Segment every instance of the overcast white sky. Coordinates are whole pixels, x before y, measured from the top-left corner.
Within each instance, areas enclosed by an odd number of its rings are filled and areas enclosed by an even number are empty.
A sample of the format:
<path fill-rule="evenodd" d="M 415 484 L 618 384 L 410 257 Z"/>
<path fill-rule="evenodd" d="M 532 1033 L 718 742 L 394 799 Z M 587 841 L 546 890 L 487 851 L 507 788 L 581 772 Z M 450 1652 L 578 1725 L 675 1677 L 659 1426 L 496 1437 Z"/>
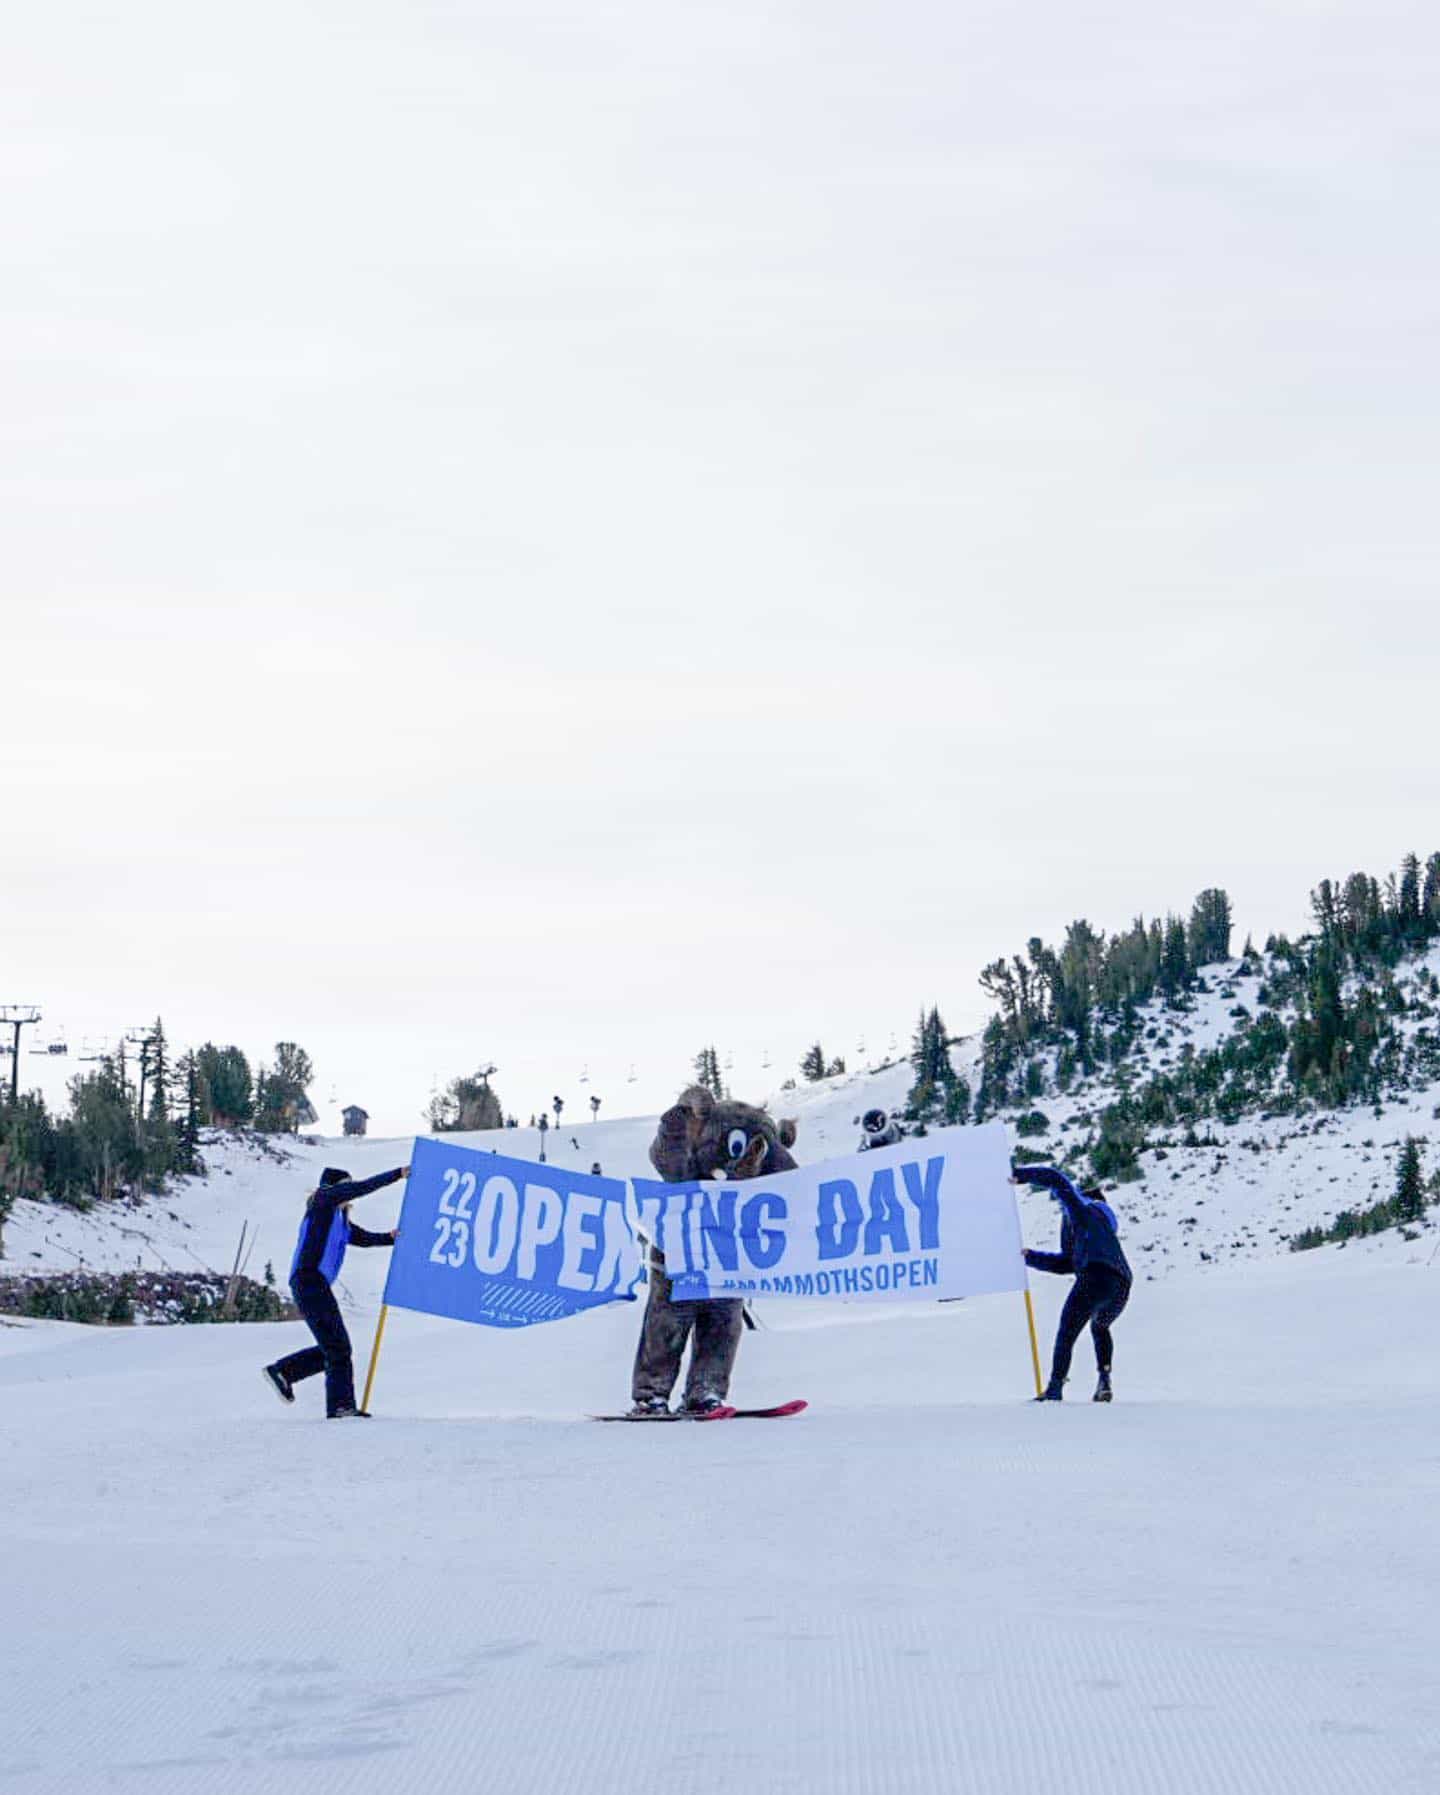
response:
<path fill-rule="evenodd" d="M 618 1114 L 668 1099 L 705 1041 L 734 1054 L 738 1095 L 763 1090 L 818 1032 L 830 1052 L 876 1051 L 934 1001 L 956 1028 L 980 1020 L 979 966 L 1082 913 L 1108 929 L 1225 884 L 1245 929 L 1297 928 L 1316 878 L 1440 848 L 1436 771 L 1440 14 L 1423 3 L 931 4 L 254 0 L 242 8 L 46 1 L 6 25 L 0 155 L 0 485 L 3 508 L 0 1000 L 36 999 L 75 1042 L 161 1013 L 180 1040 L 302 1041 L 318 1061 L 317 1098 L 363 1102 L 380 1131 L 414 1127 L 431 1087 L 488 1056 L 521 1119 L 554 1091 Z"/>

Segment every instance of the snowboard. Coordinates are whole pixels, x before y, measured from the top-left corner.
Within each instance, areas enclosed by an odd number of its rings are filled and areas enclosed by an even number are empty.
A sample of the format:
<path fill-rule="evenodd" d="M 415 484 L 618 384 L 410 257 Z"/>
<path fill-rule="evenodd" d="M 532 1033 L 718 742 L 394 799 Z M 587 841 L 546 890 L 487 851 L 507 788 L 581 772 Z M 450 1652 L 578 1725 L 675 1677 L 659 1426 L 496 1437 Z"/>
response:
<path fill-rule="evenodd" d="M 766 1419 L 787 1417 L 801 1412 L 808 1407 L 807 1399 L 797 1399 L 780 1405 L 770 1407 L 743 1409 L 726 1406 L 704 1415 L 692 1415 L 681 1411 L 638 1415 L 629 1413 L 596 1415 L 589 1417 L 594 1420 L 608 1422 L 633 1422 L 643 1424 L 657 1422 L 706 1422 L 742 1418 Z"/>

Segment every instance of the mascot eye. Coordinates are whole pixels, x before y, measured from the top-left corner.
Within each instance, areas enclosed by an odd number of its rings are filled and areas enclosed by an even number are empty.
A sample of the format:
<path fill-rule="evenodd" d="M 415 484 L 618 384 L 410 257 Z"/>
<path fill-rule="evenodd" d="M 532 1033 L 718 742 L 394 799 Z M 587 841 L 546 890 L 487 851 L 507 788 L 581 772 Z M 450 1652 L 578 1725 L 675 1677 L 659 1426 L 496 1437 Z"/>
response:
<path fill-rule="evenodd" d="M 743 1155 L 749 1143 L 749 1137 L 745 1131 L 737 1128 L 730 1131 L 727 1140 L 727 1153 L 732 1161 L 737 1160 Z"/>

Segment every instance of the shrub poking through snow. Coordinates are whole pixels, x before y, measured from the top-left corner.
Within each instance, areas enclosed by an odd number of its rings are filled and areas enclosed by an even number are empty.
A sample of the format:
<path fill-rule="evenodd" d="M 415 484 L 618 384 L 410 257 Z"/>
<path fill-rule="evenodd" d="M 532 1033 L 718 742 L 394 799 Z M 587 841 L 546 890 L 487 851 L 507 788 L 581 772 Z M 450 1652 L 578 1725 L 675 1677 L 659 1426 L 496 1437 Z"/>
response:
<path fill-rule="evenodd" d="M 0 1278 L 0 1313 L 99 1325 L 125 1325 L 136 1321 L 160 1325 L 225 1321 L 270 1322 L 294 1318 L 295 1310 L 273 1287 L 242 1277 L 236 1280 L 233 1304 L 226 1314 L 226 1294 L 231 1280 L 220 1274 L 137 1271 L 120 1274 L 74 1272 Z"/>

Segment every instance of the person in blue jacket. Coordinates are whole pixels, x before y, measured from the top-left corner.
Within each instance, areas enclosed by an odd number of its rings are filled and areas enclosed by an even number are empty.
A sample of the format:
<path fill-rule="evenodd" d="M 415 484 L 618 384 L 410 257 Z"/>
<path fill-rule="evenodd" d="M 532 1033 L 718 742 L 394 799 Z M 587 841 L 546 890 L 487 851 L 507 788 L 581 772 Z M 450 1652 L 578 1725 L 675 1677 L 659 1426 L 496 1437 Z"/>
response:
<path fill-rule="evenodd" d="M 348 1220 L 349 1203 L 408 1176 L 408 1165 L 355 1182 L 344 1169 L 325 1168 L 318 1187 L 308 1198 L 290 1271 L 290 1290 L 317 1343 L 263 1367 L 263 1376 L 283 1402 L 294 1402 L 293 1385 L 323 1371 L 325 1375 L 327 1418 L 356 1418 L 365 1412 L 356 1409 L 351 1342 L 331 1286 L 340 1269 L 348 1244 L 360 1247 L 393 1246 L 397 1230 L 373 1233 Z"/>
<path fill-rule="evenodd" d="M 1060 1401 L 1070 1369 L 1074 1345 L 1087 1322 L 1090 1326 L 1099 1376 L 1094 1401 L 1112 1401 L 1111 1371 L 1113 1356 L 1112 1326 L 1127 1304 L 1133 1276 L 1119 1241 L 1116 1217 L 1098 1190 L 1082 1190 L 1065 1174 L 1053 1167 L 1023 1165 L 1014 1169 L 1015 1182 L 1042 1186 L 1062 1205 L 1063 1217 L 1059 1252 L 1024 1251 L 1025 1263 L 1035 1270 L 1074 1275 L 1075 1281 L 1063 1307 L 1057 1331 L 1049 1383 L 1039 1401 Z"/>

